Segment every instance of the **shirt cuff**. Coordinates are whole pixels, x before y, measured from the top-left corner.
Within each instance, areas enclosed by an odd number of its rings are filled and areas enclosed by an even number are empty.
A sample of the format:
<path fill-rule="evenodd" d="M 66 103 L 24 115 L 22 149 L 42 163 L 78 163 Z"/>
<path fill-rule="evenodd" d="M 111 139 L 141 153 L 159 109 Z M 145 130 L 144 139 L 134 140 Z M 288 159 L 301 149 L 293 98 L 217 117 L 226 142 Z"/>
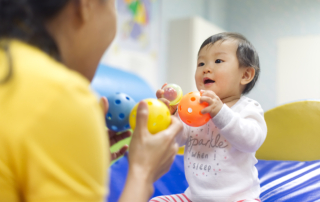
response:
<path fill-rule="evenodd" d="M 225 104 L 223 104 L 223 106 L 215 117 L 212 118 L 213 123 L 214 121 L 215 126 L 217 126 L 220 130 L 226 126 L 230 122 L 233 117 L 233 113 L 235 113 Z"/>

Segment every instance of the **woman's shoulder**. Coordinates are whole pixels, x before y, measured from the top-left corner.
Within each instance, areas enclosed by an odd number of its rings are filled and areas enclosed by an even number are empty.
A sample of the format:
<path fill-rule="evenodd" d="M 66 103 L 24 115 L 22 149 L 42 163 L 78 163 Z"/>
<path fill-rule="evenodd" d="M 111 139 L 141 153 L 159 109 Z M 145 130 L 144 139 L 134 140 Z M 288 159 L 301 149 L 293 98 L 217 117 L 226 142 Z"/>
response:
<path fill-rule="evenodd" d="M 97 109 L 99 107 L 97 98 L 90 89 L 90 84 L 88 80 L 78 73 L 67 68 L 62 64 L 58 62 L 40 50 L 34 47 L 19 41 L 11 41 L 9 49 L 10 57 L 5 57 L 7 54 L 0 50 L 0 58 L 4 58 L 11 59 L 12 69 L 12 74 L 10 79 L 5 83 L 0 86 L 0 95 L 7 105 L 8 106 L 3 106 L 13 117 L 13 111 L 19 112 L 19 114 L 28 114 L 28 118 L 40 116 L 42 114 L 54 110 L 56 114 L 67 115 L 63 112 L 67 107 L 70 111 L 72 109 L 78 113 L 91 113 L 84 110 L 91 106 Z M 7 67 L 1 67 L 4 64 L 8 65 L 10 62 L 0 63 L 0 70 Z M 24 115 L 21 116 L 23 119 Z"/>
<path fill-rule="evenodd" d="M 89 81 L 80 74 L 74 71 L 69 69 L 65 66 L 37 48 L 22 42 L 15 40 L 10 43 L 9 53 L 11 54 L 11 58 L 13 66 L 13 79 L 22 79 L 18 82 L 23 82 L 26 80 L 30 82 L 30 79 L 34 83 L 48 87 L 63 85 L 60 87 L 77 86 L 89 86 Z"/>

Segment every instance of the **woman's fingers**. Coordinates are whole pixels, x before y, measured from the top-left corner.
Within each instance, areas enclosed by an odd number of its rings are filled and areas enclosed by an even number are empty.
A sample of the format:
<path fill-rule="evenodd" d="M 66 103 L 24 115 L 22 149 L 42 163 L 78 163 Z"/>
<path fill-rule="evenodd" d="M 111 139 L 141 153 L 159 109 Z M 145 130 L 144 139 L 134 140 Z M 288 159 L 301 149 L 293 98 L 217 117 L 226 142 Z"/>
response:
<path fill-rule="evenodd" d="M 116 136 L 116 132 L 108 129 L 107 130 L 109 137 L 109 139 L 114 138 L 112 137 Z"/>
<path fill-rule="evenodd" d="M 108 131 L 110 142 L 110 146 L 111 146 L 122 140 L 131 136 L 131 131 L 128 131 L 118 134 L 115 132 L 110 130 Z"/>
<path fill-rule="evenodd" d="M 112 153 L 111 154 L 111 160 L 114 160 L 118 158 L 123 155 L 124 155 L 128 148 L 128 145 L 124 145 L 121 149 L 116 152 Z"/>
<path fill-rule="evenodd" d="M 172 116 L 171 117 L 171 123 L 167 129 L 162 132 L 159 133 L 166 133 L 164 134 L 172 137 L 172 139 L 175 139 L 176 135 L 183 129 L 183 125 L 182 125 L 181 121 L 179 121 L 176 117 Z"/>
<path fill-rule="evenodd" d="M 108 111 L 109 105 L 108 101 L 106 97 L 101 97 L 100 102 L 100 104 L 103 110 L 103 111 L 105 115 Z"/>
<path fill-rule="evenodd" d="M 176 135 L 182 130 L 182 124 L 177 118 L 172 116 L 172 121 L 168 128 L 156 134 L 151 135 L 147 128 L 148 114 L 148 108 L 147 103 L 141 102 L 138 107 L 137 113 L 137 117 L 136 128 L 132 139 L 130 144 L 129 161 L 130 164 L 129 169 L 134 170 L 143 170 L 143 175 L 145 175 L 145 178 L 150 180 L 153 182 L 160 177 L 169 170 L 175 155 L 178 149 L 175 139 Z"/>
<path fill-rule="evenodd" d="M 146 102 L 142 101 L 141 101 L 138 106 L 137 110 L 136 119 L 136 126 L 135 130 L 140 132 L 136 132 L 140 135 L 142 135 L 147 134 L 143 131 L 147 130 L 148 114 L 148 107 Z"/>

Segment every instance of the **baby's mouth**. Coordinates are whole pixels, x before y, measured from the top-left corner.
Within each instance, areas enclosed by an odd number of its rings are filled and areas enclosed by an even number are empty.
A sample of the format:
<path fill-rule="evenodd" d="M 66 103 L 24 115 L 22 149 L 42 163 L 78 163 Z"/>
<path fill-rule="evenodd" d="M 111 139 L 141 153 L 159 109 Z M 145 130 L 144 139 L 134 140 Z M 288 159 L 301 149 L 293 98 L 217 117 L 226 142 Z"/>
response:
<path fill-rule="evenodd" d="M 204 84 L 215 83 L 215 81 L 208 78 L 205 78 L 204 80 Z"/>

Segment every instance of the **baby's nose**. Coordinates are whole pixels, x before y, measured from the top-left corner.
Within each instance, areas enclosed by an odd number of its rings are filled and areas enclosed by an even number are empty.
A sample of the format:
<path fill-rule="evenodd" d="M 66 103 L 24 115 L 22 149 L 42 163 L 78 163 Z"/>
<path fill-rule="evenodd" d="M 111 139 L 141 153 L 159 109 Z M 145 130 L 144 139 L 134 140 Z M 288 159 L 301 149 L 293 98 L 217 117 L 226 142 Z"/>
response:
<path fill-rule="evenodd" d="M 203 72 L 204 74 L 209 73 L 211 73 L 211 70 L 209 68 L 205 68 Z"/>

